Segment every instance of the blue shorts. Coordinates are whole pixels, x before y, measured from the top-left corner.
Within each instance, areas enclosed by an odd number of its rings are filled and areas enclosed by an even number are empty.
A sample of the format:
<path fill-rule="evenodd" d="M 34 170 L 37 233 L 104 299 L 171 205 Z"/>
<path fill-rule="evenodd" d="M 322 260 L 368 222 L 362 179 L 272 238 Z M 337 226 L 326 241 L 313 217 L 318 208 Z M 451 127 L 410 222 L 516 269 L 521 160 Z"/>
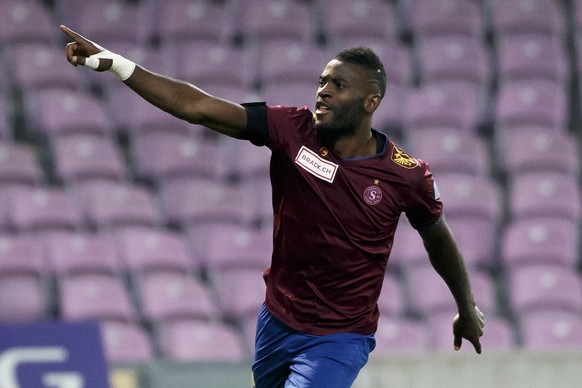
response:
<path fill-rule="evenodd" d="M 260 311 L 257 326 L 255 345 L 255 357 L 253 365 L 253 386 L 257 388 L 319 388 L 323 387 L 350 388 L 362 367 L 367 363 L 369 353 L 375 348 L 375 335 L 366 335 L 343 333 L 320 336 L 301 333 L 290 328 L 271 315 L 264 304 Z"/>

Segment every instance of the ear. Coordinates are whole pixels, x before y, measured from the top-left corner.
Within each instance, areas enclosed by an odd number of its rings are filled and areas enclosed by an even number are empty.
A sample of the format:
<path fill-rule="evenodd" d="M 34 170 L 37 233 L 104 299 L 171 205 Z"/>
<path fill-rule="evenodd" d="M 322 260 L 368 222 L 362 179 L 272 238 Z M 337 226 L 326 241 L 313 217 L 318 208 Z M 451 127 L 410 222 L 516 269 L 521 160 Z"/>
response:
<path fill-rule="evenodd" d="M 382 99 L 380 95 L 378 94 L 371 94 L 366 98 L 364 107 L 367 112 L 369 113 L 373 113 L 378 107 L 379 106 Z"/>

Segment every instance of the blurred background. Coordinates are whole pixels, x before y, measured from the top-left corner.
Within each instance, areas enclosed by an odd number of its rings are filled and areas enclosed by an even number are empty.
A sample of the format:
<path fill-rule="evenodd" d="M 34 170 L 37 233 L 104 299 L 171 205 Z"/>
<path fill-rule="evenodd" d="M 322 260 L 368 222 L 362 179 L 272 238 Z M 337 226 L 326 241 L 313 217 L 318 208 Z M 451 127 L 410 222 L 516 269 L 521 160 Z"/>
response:
<path fill-rule="evenodd" d="M 18 322 L 98 320 L 114 386 L 180 386 L 170 376 L 234 376 L 249 385 L 256 315 L 265 291 L 260 272 L 269 264 L 271 245 L 271 215 L 268 150 L 212 133 L 209 129 L 184 123 L 148 105 L 111 74 L 71 67 L 64 57 L 65 36 L 57 29 L 60 23 L 155 72 L 186 80 L 213 94 L 237 102 L 265 101 L 269 103 L 313 107 L 319 74 L 330 59 L 342 48 L 364 45 L 373 48 L 386 65 L 388 90 L 373 124 L 413 156 L 429 162 L 444 201 L 446 216 L 465 257 L 477 302 L 487 319 L 483 347 L 490 370 L 499 371 L 520 353 L 530 373 L 556 362 L 563 367 L 582 351 L 582 290 L 580 250 L 581 189 L 579 57 L 582 28 L 582 1 L 574 0 L 107 0 L 1 0 L 0 16 L 0 322 Z M 419 237 L 402 217 L 379 304 L 381 315 L 377 345 L 359 386 L 391 386 L 378 375 L 397 357 L 408 357 L 408 374 L 418 372 L 424 363 L 434 363 L 444 376 L 453 370 L 443 355 L 452 353 L 451 317 L 457 312 L 449 291 L 431 268 Z M 477 364 L 467 343 L 461 352 L 470 370 Z M 563 369 L 548 367 L 556 375 L 567 378 Z M 554 354 L 536 362 L 536 354 Z"/>

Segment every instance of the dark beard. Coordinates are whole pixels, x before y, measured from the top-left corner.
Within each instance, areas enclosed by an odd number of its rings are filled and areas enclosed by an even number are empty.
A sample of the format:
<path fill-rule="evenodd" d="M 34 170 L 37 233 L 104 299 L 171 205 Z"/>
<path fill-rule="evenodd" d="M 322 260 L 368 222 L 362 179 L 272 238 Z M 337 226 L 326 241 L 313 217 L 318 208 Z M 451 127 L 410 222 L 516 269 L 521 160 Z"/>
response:
<path fill-rule="evenodd" d="M 321 124 L 316 127 L 318 139 L 321 145 L 332 149 L 337 141 L 343 138 L 348 137 L 354 134 L 356 130 L 355 126 L 344 127 L 340 127 L 336 126 L 334 122 L 328 124 Z"/>

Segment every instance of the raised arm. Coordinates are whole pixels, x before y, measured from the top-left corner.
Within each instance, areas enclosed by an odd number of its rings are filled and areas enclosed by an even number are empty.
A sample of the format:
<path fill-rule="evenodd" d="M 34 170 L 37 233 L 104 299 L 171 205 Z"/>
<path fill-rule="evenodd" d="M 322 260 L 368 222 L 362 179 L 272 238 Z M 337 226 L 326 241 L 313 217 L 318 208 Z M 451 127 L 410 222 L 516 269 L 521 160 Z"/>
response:
<path fill-rule="evenodd" d="M 451 291 L 457 305 L 458 313 L 453 322 L 454 346 L 456 350 L 460 349 L 463 337 L 472 343 L 477 353 L 481 353 L 480 337 L 483 333 L 483 313 L 476 307 L 471 290 L 470 284 L 462 256 L 444 217 L 442 217 L 436 224 L 420 232 L 425 247 L 432 265 L 436 271 L 443 279 Z"/>
<path fill-rule="evenodd" d="M 206 126 L 216 131 L 229 136 L 239 138 L 246 127 L 247 118 L 245 109 L 241 105 L 215 97 L 189 83 L 151 72 L 137 65 L 118 55 L 108 51 L 65 26 L 60 26 L 61 31 L 74 41 L 66 45 L 66 56 L 68 61 L 75 66 L 80 65 L 90 67 L 97 71 L 111 71 L 120 77 L 125 84 L 150 103 L 174 116 L 192 123 Z"/>

